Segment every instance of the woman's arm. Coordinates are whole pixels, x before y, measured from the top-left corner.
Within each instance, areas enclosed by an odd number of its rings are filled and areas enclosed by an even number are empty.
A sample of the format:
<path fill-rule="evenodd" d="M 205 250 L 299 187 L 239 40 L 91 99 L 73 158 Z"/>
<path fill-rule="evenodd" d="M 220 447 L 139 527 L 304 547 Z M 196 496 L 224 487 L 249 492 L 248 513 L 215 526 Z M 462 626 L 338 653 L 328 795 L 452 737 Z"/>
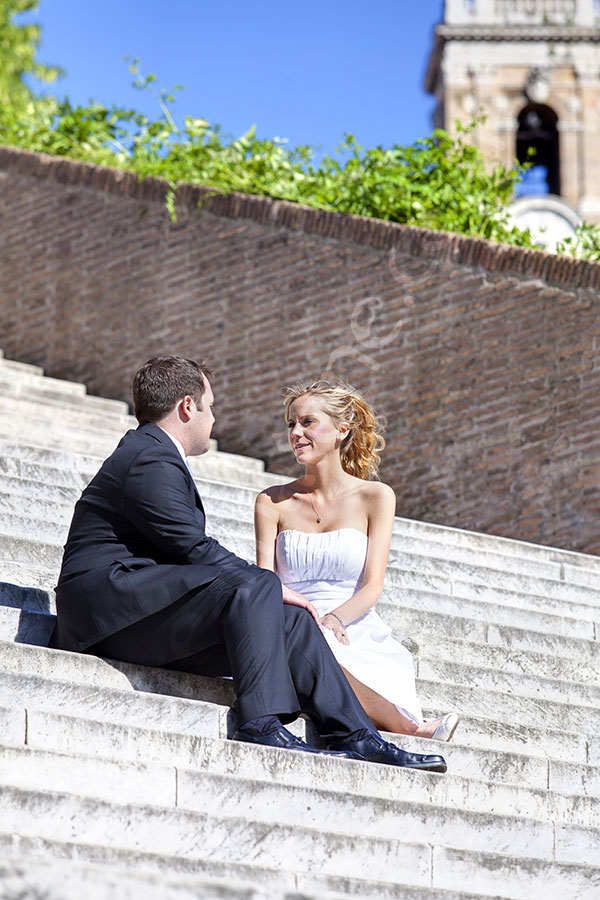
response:
<path fill-rule="evenodd" d="M 383 585 L 390 545 L 395 511 L 395 494 L 389 486 L 380 483 L 370 484 L 366 500 L 368 527 L 368 549 L 364 575 L 361 588 L 348 600 L 331 610 L 346 626 L 374 606 L 379 598 Z M 323 616 L 322 623 L 336 632 L 338 639 L 339 621 L 333 616 Z"/>
<path fill-rule="evenodd" d="M 275 550 L 279 521 L 277 509 L 268 492 L 263 490 L 257 497 L 255 502 L 254 517 L 256 552 L 257 566 L 267 569 L 276 572 Z"/>
<path fill-rule="evenodd" d="M 254 516 L 257 566 L 276 572 L 276 558 L 275 553 L 279 522 L 279 515 L 268 490 L 260 493 L 256 498 Z M 305 608 L 313 617 L 321 628 L 320 618 L 315 608 L 304 596 L 282 584 L 282 594 L 284 603 Z"/>

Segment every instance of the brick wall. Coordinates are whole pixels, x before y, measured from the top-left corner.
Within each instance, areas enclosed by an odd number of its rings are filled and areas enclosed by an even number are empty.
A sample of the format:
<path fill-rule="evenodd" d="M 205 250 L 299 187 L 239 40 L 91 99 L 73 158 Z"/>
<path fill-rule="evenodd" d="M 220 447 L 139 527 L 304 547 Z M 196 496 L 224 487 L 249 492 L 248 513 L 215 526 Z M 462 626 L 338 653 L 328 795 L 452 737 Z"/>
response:
<path fill-rule="evenodd" d="M 365 389 L 389 422 L 382 477 L 396 488 L 400 515 L 600 554 L 600 333 L 598 293 L 600 266 L 481 241 L 314 210 L 256 197 L 215 197 L 201 188 L 186 187 L 180 192 L 178 222 L 172 225 L 164 209 L 164 184 L 93 166 L 0 147 L 0 346 L 9 357 L 44 366 L 49 375 L 86 382 L 90 392 L 128 400 L 131 374 L 150 355 L 166 352 L 209 358 L 215 370 L 216 435 L 223 449 L 264 457 L 271 468 L 296 470 L 282 444 L 280 386 L 328 369 Z"/>

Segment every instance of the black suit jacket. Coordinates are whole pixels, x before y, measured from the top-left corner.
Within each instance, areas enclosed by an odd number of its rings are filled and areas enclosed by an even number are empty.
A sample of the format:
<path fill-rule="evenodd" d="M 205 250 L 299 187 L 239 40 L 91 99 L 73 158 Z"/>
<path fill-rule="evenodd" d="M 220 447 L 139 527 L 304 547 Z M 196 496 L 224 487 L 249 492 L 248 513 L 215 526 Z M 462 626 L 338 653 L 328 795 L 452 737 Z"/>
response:
<path fill-rule="evenodd" d="M 76 506 L 66 545 L 56 594 L 57 626 L 51 645 L 70 650 L 82 650 L 165 607 L 194 589 L 210 584 L 225 569 L 248 566 L 246 562 L 206 535 L 204 510 L 191 474 L 171 439 L 157 425 L 146 423 L 134 431 L 129 431 L 84 491 Z"/>

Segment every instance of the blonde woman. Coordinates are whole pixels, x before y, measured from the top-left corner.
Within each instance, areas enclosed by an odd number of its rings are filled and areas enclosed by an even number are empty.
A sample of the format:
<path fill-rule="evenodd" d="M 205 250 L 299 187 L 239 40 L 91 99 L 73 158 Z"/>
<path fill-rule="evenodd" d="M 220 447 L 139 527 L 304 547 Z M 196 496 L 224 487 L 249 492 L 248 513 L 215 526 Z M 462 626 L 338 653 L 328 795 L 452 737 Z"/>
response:
<path fill-rule="evenodd" d="M 459 719 L 455 712 L 433 720 L 424 720 L 416 692 L 412 657 L 406 648 L 395 639 L 374 608 L 382 590 L 395 514 L 395 496 L 392 488 L 376 480 L 384 441 L 380 432 L 380 422 L 369 404 L 351 385 L 321 381 L 288 387 L 283 394 L 291 449 L 305 473 L 293 482 L 268 488 L 256 498 L 255 521 L 258 566 L 278 572 L 286 601 L 303 605 L 320 620 L 321 629 L 365 711 L 378 729 L 446 741 L 451 739 Z"/>

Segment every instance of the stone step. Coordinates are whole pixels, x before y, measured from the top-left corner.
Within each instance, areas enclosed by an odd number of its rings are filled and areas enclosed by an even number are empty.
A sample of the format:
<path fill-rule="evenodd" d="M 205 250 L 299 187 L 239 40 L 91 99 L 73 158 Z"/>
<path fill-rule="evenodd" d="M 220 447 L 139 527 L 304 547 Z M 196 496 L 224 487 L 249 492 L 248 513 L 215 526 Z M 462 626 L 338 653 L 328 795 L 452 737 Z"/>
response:
<path fill-rule="evenodd" d="M 434 540 L 426 536 L 432 530 L 428 524 L 396 519 L 392 549 L 401 553 L 408 552 L 421 562 L 432 556 L 437 560 L 445 560 L 449 562 L 482 565 L 486 568 L 499 568 L 506 571 L 519 582 L 524 574 L 516 575 L 510 571 L 511 563 L 518 559 L 520 566 L 526 565 L 526 575 L 560 582 L 565 581 L 598 589 L 599 580 L 592 566 L 596 565 L 597 572 L 600 576 L 600 561 L 594 557 L 530 545 L 501 538 L 489 538 L 488 540 L 510 545 L 513 550 L 513 555 L 468 546 L 462 549 L 462 541 L 455 547 L 439 540 Z M 239 520 L 245 518 L 250 521 L 256 490 L 208 480 L 198 474 L 197 479 L 208 508 L 212 508 L 218 515 Z M 470 542 L 478 544 L 487 537 L 435 526 L 438 533 L 436 537 L 446 537 L 446 531 L 456 540 L 456 535 L 474 539 Z M 77 463 L 78 470 L 92 476 L 98 465 L 96 458 L 88 457 Z M 200 470 L 212 459 L 209 455 L 192 461 L 192 466 Z M 546 560 L 517 556 L 521 552 L 529 554 L 532 548 L 536 550 L 537 556 L 544 555 Z M 224 460 L 237 464 L 242 458 L 229 454 L 221 454 Z M 423 533 L 419 535 L 404 534 L 408 526 L 411 531 L 420 526 Z M 58 475 L 61 470 L 51 471 L 42 480 L 47 483 L 49 479 Z M 267 473 L 267 477 L 281 481 L 286 477 Z M 71 467 L 64 469 L 70 481 L 72 471 Z M 39 465 L 34 471 L 36 479 L 40 479 Z M 261 467 L 259 461 L 247 460 Z M 242 500 L 245 496 L 248 502 L 246 507 Z M 556 583 L 553 590 L 561 590 Z M 248 514 L 246 518 L 243 514 L 245 507 Z M 27 448 L 31 452 L 36 448 Z"/>
<path fill-rule="evenodd" d="M 509 570 L 493 569 L 484 558 L 483 565 L 469 565 L 460 561 L 435 557 L 435 548 L 426 548 L 431 550 L 430 554 L 418 553 L 391 552 L 390 567 L 402 570 L 418 567 L 424 573 L 430 572 L 441 577 L 445 575 L 479 583 L 488 581 L 490 577 L 500 576 L 505 588 L 558 597 L 558 601 L 565 599 L 568 592 L 577 597 L 578 602 L 597 606 L 600 601 L 600 580 L 595 591 L 579 587 L 575 589 L 566 586 L 565 582 L 558 580 L 561 567 L 553 563 L 554 569 L 547 568 L 547 574 L 554 573 L 556 579 L 542 579 L 528 572 L 517 576 Z M 11 509 L 15 514 L 22 513 L 30 515 L 29 506 L 35 499 L 49 500 L 48 491 L 38 489 L 40 480 L 36 465 L 30 465 L 31 473 L 24 471 L 25 467 L 21 465 L 20 478 L 16 484 L 6 479 L 0 483 L 0 491 L 14 493 Z M 223 515 L 219 503 L 206 502 L 209 525 L 226 535 L 233 529 L 243 534 L 249 541 L 249 548 L 253 548 L 253 528 L 251 514 L 245 520 Z M 63 522 L 67 517 L 67 503 L 78 498 L 78 492 L 86 483 L 80 472 L 75 475 L 70 471 L 64 480 L 74 485 L 77 490 L 66 496 L 64 492 L 55 495 L 64 505 Z M 225 463 L 228 454 L 218 454 L 219 462 Z M 18 497 L 25 495 L 20 509 Z M 31 478 L 23 480 L 23 474 L 31 474 Z M 8 466 L 9 461 L 4 463 L 4 469 Z M 499 565 L 497 557 L 494 562 Z M 210 454 L 206 457 L 210 462 Z"/>
<path fill-rule="evenodd" d="M 396 519 L 392 549 L 401 553 L 409 551 L 421 562 L 429 556 L 439 560 L 470 565 L 474 562 L 481 563 L 487 568 L 509 569 L 516 558 L 522 567 L 527 561 L 527 576 L 568 582 L 583 587 L 598 588 L 600 572 L 600 560 L 594 557 L 546 548 L 501 538 L 496 538 L 400 519 Z M 235 515 L 239 521 L 246 497 L 249 522 L 257 489 L 212 482 L 201 475 L 212 462 L 210 455 L 192 461 L 192 465 L 198 472 L 197 478 L 203 497 L 207 497 L 207 507 L 211 507 L 211 499 L 221 499 L 221 506 L 212 505 L 220 515 Z M 93 459 L 89 456 L 79 468 L 91 477 L 97 466 L 91 464 Z M 224 453 L 224 461 L 236 466 L 241 458 Z M 266 473 L 267 482 L 283 481 L 286 477 Z M 503 553 L 484 548 L 488 546 L 502 545 Z M 257 461 L 246 460 L 259 468 L 263 465 Z M 511 574 L 518 584 L 523 576 Z M 561 593 L 561 587 L 556 583 L 552 589 Z M 428 537 L 434 528 L 434 539 Z M 449 537 L 454 543 L 448 544 Z"/>
<path fill-rule="evenodd" d="M 83 717 L 102 717 L 105 721 L 143 725 L 165 731 L 171 729 L 186 733 L 216 736 L 226 733 L 225 708 L 203 701 L 186 699 L 139 691 L 102 687 L 71 681 L 63 681 L 32 674 L 19 674 L 5 670 L 0 670 L 0 705 L 9 708 L 16 704 L 31 709 L 49 709 L 60 710 Z"/>
<path fill-rule="evenodd" d="M 0 643 L 4 672 L 25 678 L 29 673 L 58 682 L 58 693 L 67 703 L 69 690 L 64 686 L 72 683 L 113 689 L 142 691 L 192 699 L 199 698 L 203 701 L 220 705 L 220 721 L 225 722 L 227 710 L 234 698 L 230 680 L 203 678 L 159 668 L 134 666 L 118 661 L 106 661 L 90 655 L 66 653 L 9 642 Z M 498 752 L 543 754 L 566 761 L 587 762 L 589 752 L 595 752 L 596 737 L 587 737 L 578 730 L 573 733 L 559 720 L 547 726 L 532 723 L 520 724 L 511 717 L 503 721 L 497 716 L 463 711 L 458 740 L 461 745 L 483 749 L 490 748 Z M 423 681 L 418 684 L 426 716 L 435 716 L 449 709 L 446 697 L 439 697 L 445 686 Z M 475 699 L 480 706 L 489 700 L 485 692 L 480 691 Z M 303 724 L 299 721 L 293 729 L 303 736 Z M 55 685 L 51 683 L 45 691 L 57 693 Z M 518 698 L 508 708 L 512 711 L 519 702 Z"/>
<path fill-rule="evenodd" d="M 149 805 L 109 803 L 52 791 L 26 791 L 3 787 L 0 792 L 3 814 L 3 829 L 32 837 L 37 834 L 44 839 L 82 842 L 89 845 L 99 844 L 117 849 L 136 852 L 152 846 L 159 847 L 161 854 L 174 855 L 192 860 L 210 857 L 216 861 L 250 862 L 254 865 L 269 867 L 275 861 L 279 867 L 313 873 L 362 879 L 380 879 L 383 865 L 387 879 L 404 881 L 408 871 L 412 882 L 423 887 L 430 883 L 430 851 L 428 846 L 395 838 L 369 838 L 330 833 L 307 827 L 255 822 L 247 818 L 209 815 L 178 809 L 166 810 Z"/>
<path fill-rule="evenodd" d="M 540 633 L 596 641 L 598 632 L 594 622 L 501 604 L 474 600 L 457 594 L 445 593 L 442 585 L 432 584 L 431 579 L 426 583 L 414 576 L 406 579 L 405 588 L 385 589 L 377 606 L 378 612 L 398 636 L 417 634 L 429 617 L 433 615 L 478 621 L 499 626 L 509 626 Z M 417 627 L 409 627 L 404 624 L 412 612 L 424 618 Z M 431 591 L 432 587 L 437 587 L 440 592 Z"/>
<path fill-rule="evenodd" d="M 459 663 L 468 666 L 494 668 L 501 672 L 510 672 L 530 676 L 563 681 L 573 681 L 600 685 L 600 645 L 591 643 L 591 649 L 596 650 L 596 654 L 585 660 L 572 654 L 560 656 L 550 652 L 538 652 L 469 641 L 454 640 L 445 635 L 442 641 L 427 634 L 420 634 L 417 641 L 408 640 L 407 645 L 414 655 L 416 661 L 424 660 L 440 660 Z"/>
<path fill-rule="evenodd" d="M 53 446 L 53 435 L 62 435 L 67 439 L 80 433 L 85 433 L 97 440 L 99 448 L 105 446 L 107 438 L 114 441 L 113 449 L 121 436 L 128 430 L 137 427 L 137 421 L 126 412 L 109 413 L 105 410 L 88 408 L 81 403 L 75 403 L 66 398 L 58 398 L 46 397 L 41 401 L 24 396 L 13 396 L 3 391 L 0 395 L 0 435 L 5 438 L 14 438 L 15 431 L 14 422 L 19 421 L 19 438 L 27 440 L 29 434 L 47 435 L 42 446 Z"/>
<path fill-rule="evenodd" d="M 2 471 L 45 484 L 69 485 L 73 483 L 71 473 L 74 469 L 80 476 L 82 487 L 91 479 L 100 466 L 103 459 L 113 451 L 127 427 L 108 437 L 103 431 L 100 444 L 95 448 L 93 431 L 84 432 L 80 429 L 64 432 L 60 425 L 58 436 L 48 424 L 41 427 L 34 425 L 37 443 L 10 443 L 10 427 L 7 423 L 5 436 L 0 424 L 0 452 L 2 456 Z M 285 480 L 285 476 L 265 472 L 263 460 L 219 451 L 215 440 L 211 440 L 211 450 L 202 456 L 190 459 L 190 467 L 195 477 L 253 486 L 251 490 L 255 494 L 266 486 Z M 46 445 L 58 446 L 54 463 L 48 457 Z M 83 441 L 84 447 L 78 445 L 77 441 Z"/>
<path fill-rule="evenodd" d="M 558 566 L 562 566 L 573 582 L 577 583 L 577 577 L 590 578 L 595 575 L 600 577 L 600 557 L 582 553 L 487 534 L 396 516 L 392 541 L 392 548 L 417 550 L 430 544 L 437 545 L 440 558 L 444 558 L 442 554 L 442 547 L 454 559 L 468 561 L 480 555 L 496 557 L 501 561 L 517 560 L 540 566 L 541 577 L 549 565 L 553 571 Z M 256 495 L 252 488 L 231 488 L 228 493 L 225 485 L 202 484 L 201 493 L 203 498 L 218 496 L 238 506 L 241 512 L 245 509 L 252 512 Z"/>
<path fill-rule="evenodd" d="M 2 648 L 3 669 L 0 673 L 0 702 L 7 706 L 12 690 L 25 706 L 29 701 L 34 708 L 44 708 L 36 698 L 36 691 L 41 691 L 67 711 L 80 710 L 92 688 L 115 692 L 114 704 L 117 711 L 123 706 L 128 715 L 136 715 L 135 698 L 126 694 L 149 691 L 145 698 L 160 700 L 168 709 L 168 696 L 201 697 L 202 713 L 206 718 L 206 702 L 222 705 L 215 713 L 221 723 L 221 731 L 226 728 L 226 708 L 234 701 L 231 682 L 220 679 L 204 679 L 161 669 L 133 666 L 114 661 L 108 662 L 89 655 L 68 653 L 4 641 Z M 558 759 L 587 762 L 588 739 L 581 733 L 584 722 L 588 734 L 593 733 L 600 718 L 600 710 L 548 701 L 540 702 L 524 697 L 460 685 L 418 680 L 417 687 L 426 713 L 440 713 L 448 709 L 459 709 L 465 717 L 461 725 L 461 741 L 472 745 L 516 752 L 526 752 L 527 742 L 531 743 L 534 752 L 547 752 Z M 189 699 L 178 702 L 192 704 L 190 709 L 184 706 L 183 713 L 193 721 L 196 701 Z M 96 697 L 96 710 L 102 698 Z"/>
<path fill-rule="evenodd" d="M 497 660 L 500 654 L 505 669 L 519 675 L 523 670 L 520 660 L 533 652 L 541 658 L 556 663 L 548 677 L 555 678 L 556 668 L 563 660 L 576 667 L 579 660 L 583 671 L 577 681 L 586 681 L 582 674 L 589 670 L 596 672 L 600 663 L 600 645 L 595 641 L 570 638 L 511 627 L 495 625 L 482 621 L 417 610 L 407 607 L 389 606 L 382 610 L 385 620 L 390 622 L 397 637 L 404 641 L 415 657 L 418 666 L 421 645 L 430 648 L 422 653 L 424 659 L 462 656 L 471 653 L 465 664 L 482 663 L 481 654 L 490 654 L 493 660 Z M 28 643 L 45 645 L 52 626 L 48 614 L 55 613 L 54 592 L 0 582 L 0 616 L 3 637 Z M 516 653 L 514 667 L 505 664 Z M 440 639 L 439 634 L 451 634 L 452 638 Z M 542 676 L 544 672 L 535 670 L 532 674 Z M 38 619 L 35 615 L 36 611 L 45 614 Z M 473 653 L 478 654 L 480 659 L 473 658 Z"/>
<path fill-rule="evenodd" d="M 316 775 L 314 756 L 295 756 L 291 769 L 289 756 L 258 752 L 244 744 L 202 736 L 160 731 L 141 726 L 125 725 L 49 711 L 27 709 L 27 745 L 62 752 L 93 754 L 105 758 L 196 768 L 222 775 L 247 773 L 259 778 L 281 780 L 307 787 L 316 782 L 323 787 L 360 793 L 364 790 L 384 798 L 388 796 L 390 769 L 372 766 L 360 771 L 344 767 L 322 770 Z M 565 794 L 584 793 L 594 796 L 598 767 L 583 763 L 549 760 L 544 757 L 468 747 L 458 740 L 440 747 L 437 743 L 400 735 L 390 735 L 389 739 L 408 750 L 427 753 L 441 749 L 448 761 L 452 777 L 512 786 L 517 785 L 543 791 L 551 777 Z M 0 709 L 0 719 L 5 729 L 4 742 L 18 746 L 23 743 L 25 731 L 24 709 Z M 309 729 L 308 739 L 314 739 L 314 733 Z M 417 792 L 422 791 L 417 778 Z"/>
<path fill-rule="evenodd" d="M 600 685 L 594 685 L 581 681 L 545 678 L 540 675 L 531 675 L 499 669 L 495 667 L 423 657 L 416 657 L 417 672 L 419 680 L 452 684 L 469 684 L 474 687 L 542 701 L 546 700 L 577 705 L 581 707 L 600 708 Z"/>
<path fill-rule="evenodd" d="M 306 799 L 283 810 L 275 796 L 267 806 L 268 791 L 261 785 L 252 812 L 256 814 L 259 806 L 264 819 L 251 819 L 243 805 L 238 803 L 232 816 L 214 809 L 208 815 L 190 784 L 183 782 L 177 796 L 178 802 L 199 805 L 200 809 L 111 801 L 57 791 L 4 787 L 0 790 L 4 830 L 61 841 L 85 840 L 86 844 L 101 844 L 135 852 L 147 846 L 161 846 L 161 852 L 189 858 L 208 857 L 269 866 L 275 858 L 282 868 L 364 879 L 379 879 L 383 866 L 387 879 L 404 881 L 409 864 L 412 878 L 419 885 L 430 883 L 430 842 L 414 840 L 415 834 L 431 832 L 450 835 L 460 843 L 459 828 L 451 829 L 454 818 L 461 821 L 460 831 L 479 817 L 448 813 L 448 827 L 437 829 L 432 808 L 419 819 L 403 823 L 405 803 L 389 800 L 376 806 L 376 814 L 381 814 L 387 802 L 390 818 L 385 836 L 379 836 L 379 820 L 365 817 L 371 833 L 338 832 L 313 815 L 312 806 L 307 809 Z M 523 817 L 513 817 L 513 829 L 521 834 L 505 834 L 511 857 L 586 864 L 597 847 L 598 830 L 565 823 L 536 823 Z M 498 841 L 496 855 L 502 857 L 504 830 L 490 827 L 486 848 Z M 486 851 L 452 846 L 452 852 L 482 853 Z M 358 820 L 360 803 L 351 805 Z M 347 766 L 369 765 L 345 760 Z M 346 815 L 343 821 L 346 828 L 353 817 Z M 501 817 L 489 817 L 497 827 Z M 483 843 L 485 834 L 473 840 Z M 404 838 L 409 830 L 411 841 Z"/>
<path fill-rule="evenodd" d="M 130 762 L 31 748 L 0 745 L 0 758 L 5 786 L 30 792 L 45 790 L 50 783 L 53 791 L 114 804 L 148 805 L 234 818 L 242 811 L 251 822 L 308 827 L 321 831 L 367 838 L 382 838 L 410 831 L 411 840 L 476 850 L 495 846 L 496 852 L 551 858 L 555 828 L 569 825 L 573 835 L 581 824 L 588 841 L 600 823 L 600 810 L 591 798 L 547 794 L 543 791 L 471 781 L 451 776 L 433 778 L 428 785 L 428 798 L 424 802 L 422 779 L 428 775 L 392 768 L 376 788 L 366 781 L 361 791 L 341 789 L 336 771 L 356 766 L 355 762 L 314 758 L 313 774 L 306 784 L 290 783 L 287 767 L 282 777 L 272 772 L 266 780 L 254 772 L 218 774 L 199 769 Z M 286 752 L 267 750 L 267 755 L 286 758 Z M 336 770 L 330 779 L 322 770 L 327 768 Z M 359 762 L 362 769 L 371 767 Z"/>
<path fill-rule="evenodd" d="M 413 654 L 416 674 L 425 679 L 465 683 L 469 681 L 482 687 L 490 673 L 498 673 L 500 683 L 507 673 L 511 677 L 510 686 L 515 675 L 519 677 L 519 692 L 558 700 L 569 697 L 573 700 L 578 696 L 582 705 L 597 704 L 600 687 L 600 646 L 595 659 L 583 663 L 577 658 L 529 652 L 481 643 L 453 640 L 446 637 L 442 640 L 421 634 L 418 641 L 406 639 L 406 645 Z M 54 617 L 46 612 L 34 612 L 12 605 L 16 591 L 10 592 L 8 586 L 0 586 L 0 640 L 46 646 L 54 625 Z M 20 604 L 48 608 L 51 602 L 47 595 L 32 593 L 21 597 Z M 457 667 L 455 672 L 447 667 Z"/>
<path fill-rule="evenodd" d="M 404 607 L 381 604 L 381 610 L 385 620 L 390 623 L 397 637 L 404 641 L 414 655 L 418 667 L 420 655 L 423 660 L 448 658 L 448 663 L 459 658 L 461 665 L 490 669 L 489 661 L 502 660 L 503 670 L 519 679 L 523 670 L 522 659 L 533 652 L 552 669 L 547 676 L 538 668 L 531 675 L 556 681 L 557 668 L 563 660 L 576 669 L 571 677 L 566 671 L 562 680 L 585 682 L 584 672 L 596 673 L 600 664 L 600 646 L 597 642 L 568 638 L 509 627 L 497 626 L 481 621 Z M 52 627 L 47 615 L 55 612 L 54 593 L 3 582 L 0 586 L 0 620 L 4 638 L 45 646 Z M 581 660 L 582 674 L 577 678 L 577 660 Z M 452 638 L 439 639 L 439 634 L 451 634 Z M 38 619 L 35 615 L 36 611 L 45 614 Z M 463 654 L 470 654 L 468 658 L 462 659 Z"/>
<path fill-rule="evenodd" d="M 86 387 L 82 384 L 45 377 L 41 379 L 35 375 L 25 375 L 15 379 L 13 373 L 5 372 L 0 364 L 0 390 L 5 397 L 18 398 L 19 401 L 33 402 L 63 409 L 84 409 L 91 412 L 102 412 L 108 417 L 130 415 L 128 404 L 122 401 L 109 399 L 87 394 Z"/>
<path fill-rule="evenodd" d="M 152 728 L 71 715 L 53 711 L 32 709 L 1 707 L 0 712 L 3 743 L 21 747 L 26 737 L 29 747 L 140 763 L 156 762 L 163 766 L 181 766 L 221 775 L 244 774 L 262 779 L 279 780 L 308 787 L 316 783 L 327 789 L 369 793 L 382 798 L 389 797 L 390 777 L 409 776 L 386 767 L 366 766 L 359 771 L 345 766 L 315 770 L 322 763 L 309 755 L 297 755 L 291 768 L 288 755 L 261 751 L 243 744 L 197 735 L 160 731 Z M 472 802 L 485 811 L 486 796 L 493 790 L 497 801 L 502 796 L 501 784 L 511 789 L 503 795 L 508 811 L 515 812 L 510 806 L 511 791 L 517 784 L 520 798 L 525 787 L 542 795 L 549 783 L 557 793 L 598 797 L 600 790 L 600 768 L 581 762 L 553 760 L 543 755 L 537 756 L 468 747 L 457 740 L 440 748 L 448 761 L 451 781 L 444 780 L 456 794 L 464 790 L 464 781 L 483 781 L 483 786 L 470 785 L 469 790 Z M 389 734 L 390 739 L 406 749 L 419 752 L 431 752 L 438 746 L 431 741 Z M 418 800 L 422 795 L 422 785 L 417 777 L 406 789 Z M 429 792 L 433 782 L 427 782 Z"/>
<path fill-rule="evenodd" d="M 377 811 L 376 801 L 389 802 L 390 792 L 412 808 L 415 817 L 428 818 L 416 809 L 423 803 L 423 787 L 418 774 L 407 770 L 362 766 L 360 772 L 343 761 L 300 754 L 291 773 L 286 752 L 261 751 L 263 758 L 246 745 L 193 736 L 194 755 L 191 761 L 158 753 L 145 754 L 143 761 L 120 757 L 118 741 L 101 743 L 106 724 L 30 710 L 26 746 L 12 746 L 3 739 L 0 748 L 3 782 L 13 787 L 44 789 L 49 782 L 54 789 L 112 800 L 188 806 L 182 786 L 189 778 L 205 798 L 204 812 L 209 810 L 209 795 L 224 814 L 235 815 L 238 801 L 248 792 L 243 808 L 254 811 L 254 794 L 267 809 L 272 805 L 267 791 L 277 784 L 285 794 L 278 807 L 288 810 L 294 802 L 302 808 L 305 798 L 300 800 L 291 788 L 306 790 L 319 786 L 310 809 L 312 814 L 330 826 L 340 817 L 336 830 L 384 835 L 394 828 L 392 822 L 385 824 L 387 810 Z M 469 810 L 483 815 L 514 816 L 599 827 L 600 807 L 595 799 L 600 791 L 600 768 L 550 762 L 546 778 L 560 784 L 563 790 L 554 796 L 541 787 L 485 780 L 478 770 L 468 772 L 466 777 L 455 772 L 427 782 L 428 808 Z M 357 794 L 363 805 L 359 816 L 346 823 L 344 809 Z M 75 725 L 88 735 L 84 744 L 70 741 Z M 459 761 L 460 751 L 451 746 L 444 749 Z M 172 748 L 173 733 L 160 736 Z M 227 791 L 232 791 L 230 806 L 224 802 Z M 587 795 L 572 793 L 582 785 Z M 48 742 L 48 724 L 55 726 Z M 233 788 L 226 783 L 232 777 L 236 782 Z M 436 746 L 423 740 L 421 746 Z M 38 720 L 42 721 L 43 742 Z M 157 732 L 151 732 L 156 745 Z M 370 797 L 372 809 L 366 809 Z M 436 843 L 447 842 L 442 836 Z"/>
<path fill-rule="evenodd" d="M 28 363 L 5 358 L 4 351 L 0 348 L 0 364 L 4 370 L 11 370 L 17 378 L 21 374 L 36 374 L 41 377 L 44 376 L 44 370 L 42 367 Z"/>
<path fill-rule="evenodd" d="M 600 612 L 565 601 L 560 603 L 551 599 L 538 598 L 533 595 L 519 595 L 501 588 L 481 588 L 468 582 L 459 582 L 411 571 L 401 571 L 390 568 L 386 576 L 384 591 L 378 607 L 386 621 L 396 630 L 394 621 L 387 612 L 388 608 L 397 609 L 396 604 L 415 605 L 427 610 L 437 610 L 454 616 L 458 615 L 484 619 L 500 625 L 513 623 L 528 629 L 596 640 L 600 630 Z M 10 564 L 28 565 L 36 569 L 46 569 L 55 581 L 58 575 L 62 558 L 62 543 L 66 538 L 66 533 L 60 543 L 55 539 L 52 543 L 0 533 L 3 571 L 10 570 Z M 221 534 L 219 528 L 212 528 L 211 533 L 231 550 L 249 561 L 254 561 L 254 543 L 236 533 Z M 565 611 L 567 615 L 554 614 L 554 610 Z M 22 523 L 21 532 L 26 533 L 26 523 Z M 519 606 L 519 596 L 525 599 Z"/>
<path fill-rule="evenodd" d="M 56 570 L 39 567 L 25 561 L 20 562 L 12 560 L 5 560 L 0 557 L 0 583 L 11 583 L 15 586 L 34 589 L 52 595 L 52 602 L 51 611 L 55 611 L 53 595 L 53 590 L 56 584 L 58 574 Z"/>
<path fill-rule="evenodd" d="M 405 518 L 397 516 L 394 523 L 394 539 L 439 544 L 446 548 L 458 552 L 463 551 L 464 556 L 456 558 L 472 559 L 475 554 L 483 553 L 510 559 L 517 559 L 545 565 L 549 564 L 587 570 L 600 574 L 600 557 L 494 535 L 460 529 L 445 525 Z M 207 498 L 218 494 L 231 501 L 252 510 L 256 495 L 252 488 L 231 489 L 228 495 L 225 491 L 226 486 L 208 483 L 202 485 L 201 495 Z"/>
<path fill-rule="evenodd" d="M 107 412 L 112 412 L 129 414 L 129 405 L 123 401 L 105 398 L 87 394 L 87 387 L 83 384 L 55 378 L 44 375 L 44 370 L 40 367 L 22 363 L 0 357 L 0 381 L 3 393 L 7 392 L 19 396 L 24 394 L 30 397 L 63 397 L 67 400 L 77 401 L 80 397 L 85 397 L 86 402 L 98 409 L 103 409 Z"/>
<path fill-rule="evenodd" d="M 103 871 L 110 892 L 90 893 L 91 900 L 136 900 L 147 895 L 130 886 L 129 878 L 146 879 L 150 885 L 158 883 L 169 891 L 161 896 L 150 892 L 148 900 L 180 899 L 180 895 L 171 891 L 192 886 L 194 900 L 244 899 L 253 900 L 313 900 L 317 897 L 327 900 L 367 900 L 398 900 L 399 896 L 413 900 L 484 900 L 504 900 L 498 896 L 468 893 L 463 890 L 449 891 L 443 888 L 421 887 L 411 884 L 336 877 L 205 858 L 190 859 L 149 852 L 122 851 L 110 847 L 32 838 L 0 832 L 0 851 L 8 866 L 24 865 L 33 875 L 26 885 L 37 886 L 38 870 L 47 866 L 50 874 L 66 872 L 66 890 L 52 882 L 52 894 L 43 894 L 44 900 L 81 900 L 81 884 L 74 873 L 81 873 L 87 890 L 89 877 L 92 892 L 98 879 L 101 886 Z M 40 874 L 42 888 L 49 882 Z M 185 900 L 190 896 L 185 893 L 181 896 Z M 122 895 L 123 885 L 128 893 Z M 117 893 L 112 893 L 113 885 Z"/>
<path fill-rule="evenodd" d="M 147 873 L 84 863 L 70 859 L 34 858 L 31 851 L 19 856 L 4 855 L 0 859 L 0 877 L 5 898 L 40 898 L 56 900 L 80 900 L 84 886 L 86 900 L 134 900 L 143 896 L 147 900 L 203 900 L 265 900 L 269 897 L 275 900 L 284 900 L 291 895 L 282 885 L 276 893 L 241 882 L 237 884 L 230 879 L 219 881 L 199 876 L 165 877 L 158 873 Z M 311 900 L 307 895 L 294 892 L 294 900 Z M 9 842 L 11 836 L 0 834 L 0 844 Z M 329 893 L 321 895 L 329 899 L 335 896 Z M 39 855 L 39 849 L 35 848 L 34 852 Z"/>
<path fill-rule="evenodd" d="M 504 650 L 503 666 L 483 666 L 472 660 L 454 659 L 444 660 L 446 640 L 432 642 L 413 657 L 418 682 L 442 683 L 452 685 L 467 685 L 487 691 L 494 691 L 539 701 L 545 700 L 592 708 L 600 708 L 600 685 L 594 685 L 581 680 L 548 678 L 537 672 L 528 675 L 522 672 L 517 664 L 510 668 L 511 654 Z M 24 612 L 19 608 L 0 606 L 0 639 L 9 643 L 4 649 L 5 666 L 13 666 L 9 660 L 12 641 L 46 647 L 54 626 L 54 617 L 45 613 Z M 451 648 L 447 655 L 460 657 L 460 642 L 455 642 L 457 646 Z M 432 697 L 432 714 L 443 711 Z M 483 645 L 472 645 L 481 656 L 487 648 Z M 25 672 L 28 664 L 23 654 L 16 658 L 23 661 Z M 231 697 L 219 698 L 219 702 L 232 703 Z M 557 662 L 556 658 L 546 656 L 545 660 Z"/>

